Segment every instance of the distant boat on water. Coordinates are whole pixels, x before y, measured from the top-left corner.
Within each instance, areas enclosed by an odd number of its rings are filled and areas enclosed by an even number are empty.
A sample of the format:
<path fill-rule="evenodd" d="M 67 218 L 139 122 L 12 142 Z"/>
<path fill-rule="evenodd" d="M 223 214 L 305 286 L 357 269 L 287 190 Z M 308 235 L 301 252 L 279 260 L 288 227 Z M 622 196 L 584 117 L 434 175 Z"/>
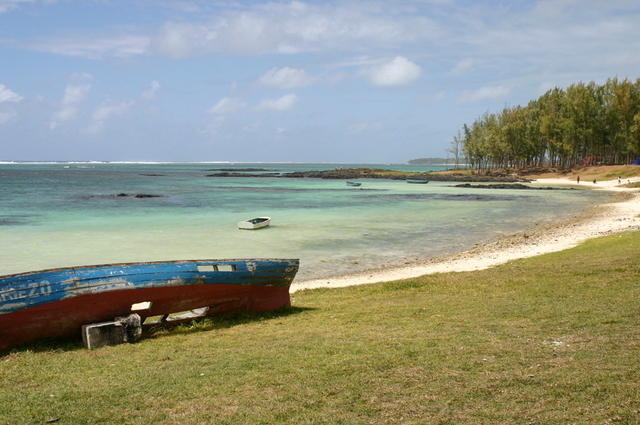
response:
<path fill-rule="evenodd" d="M 363 184 L 359 182 L 347 181 L 346 184 L 347 186 L 358 187 L 362 185 Z"/>
<path fill-rule="evenodd" d="M 238 228 L 246 230 L 253 230 L 263 228 L 269 226 L 271 221 L 271 217 L 255 217 L 257 218 L 250 219 L 243 221 L 238 222 Z"/>
<path fill-rule="evenodd" d="M 430 181 L 426 180 L 409 179 L 405 181 L 410 184 L 425 184 L 430 183 L 428 182 Z"/>
<path fill-rule="evenodd" d="M 197 260 L 133 263 L 63 268 L 0 276 L 0 351 L 8 347 L 44 337 L 79 335 L 82 326 L 136 313 L 143 320 L 156 316 L 167 318 L 168 314 L 200 309 L 201 317 L 224 312 L 249 311 L 269 311 L 290 305 L 289 287 L 298 270 L 299 259 L 240 259 L 236 260 Z"/>

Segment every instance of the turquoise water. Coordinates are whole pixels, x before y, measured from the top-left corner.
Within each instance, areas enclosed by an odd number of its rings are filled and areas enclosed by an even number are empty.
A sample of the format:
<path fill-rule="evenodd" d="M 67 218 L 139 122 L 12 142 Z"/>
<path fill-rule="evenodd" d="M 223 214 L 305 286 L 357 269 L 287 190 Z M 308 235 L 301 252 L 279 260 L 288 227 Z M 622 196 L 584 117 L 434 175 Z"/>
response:
<path fill-rule="evenodd" d="M 608 195 L 588 190 L 534 191 L 467 189 L 453 187 L 454 183 L 432 182 L 426 185 L 411 185 L 402 181 L 364 180 L 361 188 L 350 188 L 341 180 L 273 178 L 213 178 L 204 176 L 220 168 L 263 168 L 276 172 L 358 166 L 346 164 L 1 164 L 0 169 L 0 274 L 74 265 L 176 259 L 269 257 L 301 258 L 300 278 L 312 278 L 405 264 L 423 258 L 459 251 L 495 237 L 573 215 L 604 199 Z M 273 218 L 271 227 L 256 231 L 242 231 L 235 228 L 238 220 L 265 215 Z M 418 171 L 440 169 L 444 167 L 396 165 L 365 165 L 371 167 Z M 117 197 L 119 193 L 161 195 L 156 198 Z"/>

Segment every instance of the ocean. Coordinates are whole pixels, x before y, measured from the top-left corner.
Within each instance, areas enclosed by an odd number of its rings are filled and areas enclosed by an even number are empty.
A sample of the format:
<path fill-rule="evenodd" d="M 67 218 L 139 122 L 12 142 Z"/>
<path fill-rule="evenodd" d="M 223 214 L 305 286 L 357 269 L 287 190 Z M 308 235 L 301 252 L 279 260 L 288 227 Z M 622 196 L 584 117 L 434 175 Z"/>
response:
<path fill-rule="evenodd" d="M 425 185 L 414 185 L 401 181 L 362 179 L 360 188 L 347 187 L 344 180 L 273 178 L 205 177 L 222 169 L 260 168 L 272 172 L 281 172 L 359 167 L 385 168 L 406 171 L 429 171 L 447 168 L 443 166 L 369 164 L 107 163 L 52 163 L 44 164 L 2 163 L 0 167 L 0 275 L 55 267 L 158 260 L 222 258 L 301 258 L 301 268 L 297 279 L 317 278 L 403 265 L 430 257 L 453 253 L 501 236 L 570 217 L 608 198 L 606 193 L 586 190 L 538 191 L 456 188 L 452 182 L 431 182 Z M 257 216 L 272 216 L 272 226 L 256 231 L 237 230 L 237 221 Z M 142 194 L 157 197 L 135 197 Z"/>

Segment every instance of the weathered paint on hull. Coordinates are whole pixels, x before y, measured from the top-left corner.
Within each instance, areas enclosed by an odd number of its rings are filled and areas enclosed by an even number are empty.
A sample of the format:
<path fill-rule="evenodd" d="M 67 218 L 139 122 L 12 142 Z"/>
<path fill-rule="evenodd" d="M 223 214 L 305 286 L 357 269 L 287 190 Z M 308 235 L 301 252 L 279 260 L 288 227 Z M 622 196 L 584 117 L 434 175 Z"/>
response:
<path fill-rule="evenodd" d="M 209 306 L 209 314 L 242 311 L 269 311 L 290 305 L 289 288 L 298 267 L 298 260 L 242 260 L 226 261 L 206 260 L 194 262 L 178 262 L 100 266 L 74 269 L 74 273 L 69 274 L 69 269 L 31 273 L 0 278 L 0 289 L 8 293 L 8 282 L 12 282 L 14 290 L 19 287 L 37 287 L 34 283 L 43 276 L 49 277 L 49 293 L 30 299 L 33 305 L 24 307 L 10 307 L 16 305 L 15 300 L 0 304 L 5 310 L 0 316 L 0 350 L 39 338 L 79 334 L 80 327 L 84 324 L 110 320 L 116 317 L 130 314 L 132 305 L 143 302 L 151 302 L 149 310 L 137 311 L 143 318 L 189 310 Z M 136 275 L 126 275 L 119 278 L 129 285 L 107 286 L 103 284 L 108 275 L 111 283 L 113 271 L 118 269 L 138 271 Z M 196 266 L 231 264 L 234 268 L 234 272 L 200 272 Z M 64 273 L 64 280 L 53 285 L 51 275 L 57 273 Z M 167 274 L 167 268 L 177 264 L 180 270 Z M 141 271 L 153 269 L 153 279 Z M 68 276 L 77 276 L 74 281 Z M 166 279 L 164 286 L 160 279 Z"/>
<path fill-rule="evenodd" d="M 288 287 L 259 287 L 232 285 L 199 285 L 187 287 L 181 286 L 177 287 L 114 291 L 99 294 L 76 297 L 23 310 L 1 317 L 2 328 L 0 332 L 0 350 L 15 345 L 44 337 L 55 337 L 69 335 L 79 335 L 80 328 L 84 324 L 111 320 L 115 317 L 130 314 L 132 304 L 151 300 L 152 307 L 149 311 L 139 312 L 143 319 L 147 317 L 194 309 L 205 306 L 211 306 L 210 314 L 241 311 L 269 311 L 290 305 Z"/>

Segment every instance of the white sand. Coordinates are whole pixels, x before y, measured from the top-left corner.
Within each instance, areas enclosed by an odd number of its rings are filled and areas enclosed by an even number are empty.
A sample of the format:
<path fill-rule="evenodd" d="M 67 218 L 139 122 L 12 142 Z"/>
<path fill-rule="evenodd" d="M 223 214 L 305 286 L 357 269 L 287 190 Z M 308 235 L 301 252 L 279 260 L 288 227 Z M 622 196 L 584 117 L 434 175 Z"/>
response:
<path fill-rule="evenodd" d="M 562 223 L 541 231 L 537 230 L 520 233 L 483 246 L 448 257 L 425 260 L 423 264 L 416 264 L 405 267 L 330 278 L 294 282 L 291 287 L 291 292 L 305 289 L 342 287 L 411 278 L 434 273 L 471 271 L 489 268 L 516 259 L 530 257 L 546 253 L 568 249 L 590 238 L 633 229 L 640 229 L 640 190 L 618 187 L 618 179 L 594 183 L 582 181 L 579 185 L 595 189 L 629 193 L 628 199 L 620 202 L 598 205 L 594 214 L 573 223 Z M 533 183 L 543 185 L 576 184 L 575 180 L 563 179 L 539 179 Z M 631 178 L 630 182 L 640 181 L 640 178 Z M 628 179 L 623 179 L 622 184 L 627 183 Z"/>

